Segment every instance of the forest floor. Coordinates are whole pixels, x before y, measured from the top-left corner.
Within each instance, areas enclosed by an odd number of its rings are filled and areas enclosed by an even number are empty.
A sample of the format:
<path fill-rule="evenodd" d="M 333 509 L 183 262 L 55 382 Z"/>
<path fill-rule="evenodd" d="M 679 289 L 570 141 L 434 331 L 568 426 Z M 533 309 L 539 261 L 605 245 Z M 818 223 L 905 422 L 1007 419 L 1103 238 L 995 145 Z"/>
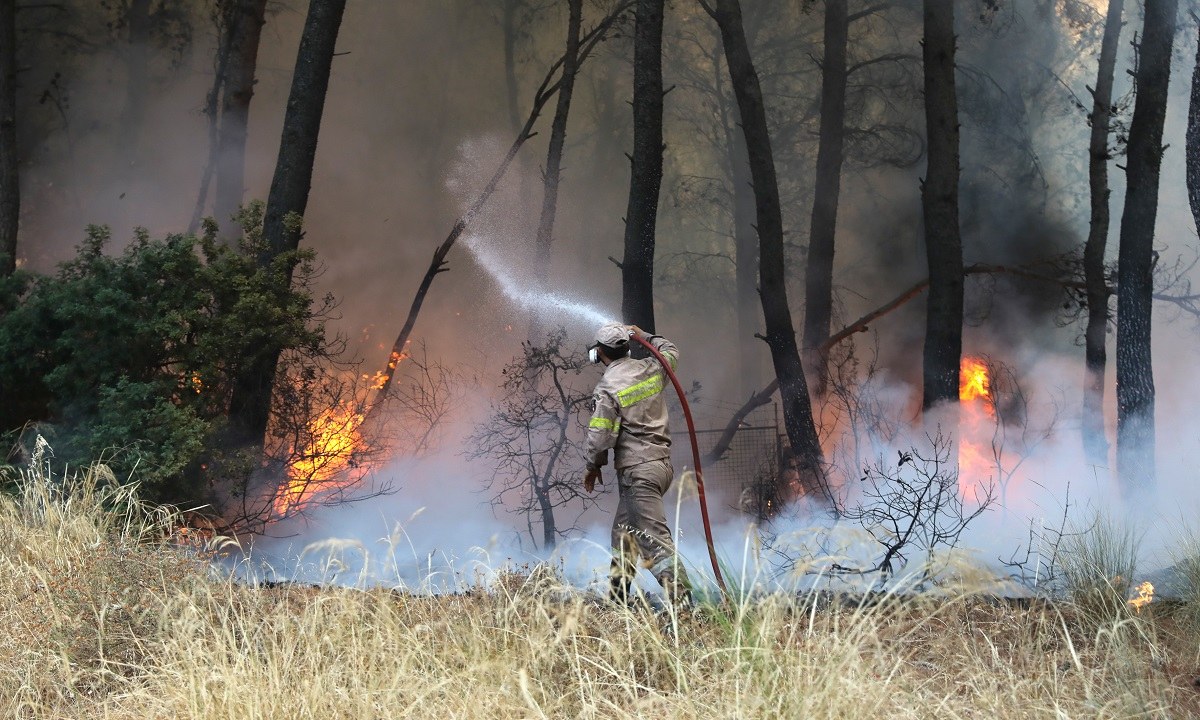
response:
<path fill-rule="evenodd" d="M 285 585 L 252 587 L 216 573 L 202 555 L 163 536 L 171 516 L 149 513 L 129 495 L 98 482 L 84 482 L 70 491 L 27 484 L 15 495 L 0 496 L 0 627 L 0 718 L 358 718 L 656 717 L 1033 718 L 1200 717 L 1200 615 L 1194 603 L 1156 601 L 1136 612 L 1120 601 L 1108 611 L 1063 600 L 1007 601 L 964 589 L 875 599 L 764 595 L 682 616 L 616 608 L 559 586 L 552 572 L 507 573 L 486 589 L 455 595 L 414 595 L 389 590 Z"/>

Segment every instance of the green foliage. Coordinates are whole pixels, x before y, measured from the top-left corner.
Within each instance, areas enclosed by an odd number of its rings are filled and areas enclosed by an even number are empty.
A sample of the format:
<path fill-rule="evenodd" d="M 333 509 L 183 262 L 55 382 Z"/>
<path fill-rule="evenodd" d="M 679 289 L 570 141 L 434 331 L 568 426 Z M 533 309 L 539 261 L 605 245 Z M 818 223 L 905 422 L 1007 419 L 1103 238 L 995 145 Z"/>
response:
<path fill-rule="evenodd" d="M 118 475 L 136 469 L 150 499 L 177 502 L 196 500 L 201 494 L 200 460 L 222 430 L 235 376 L 267 349 L 277 347 L 317 356 L 327 347 L 321 318 L 331 303 L 314 304 L 309 288 L 314 271 L 312 251 L 288 252 L 265 262 L 261 202 L 249 206 L 239 218 L 246 232 L 236 248 L 217 243 L 215 225 L 207 225 L 202 236 L 176 235 L 153 241 L 143 229 L 119 255 L 104 254 L 111 239 L 108 229 L 91 226 L 74 259 L 60 266 L 56 275 L 21 277 L 0 288 L 0 303 L 12 308 L 0 318 L 0 431 L 12 431 L 31 422 L 48 425 L 59 460 L 81 464 L 105 454 Z"/>

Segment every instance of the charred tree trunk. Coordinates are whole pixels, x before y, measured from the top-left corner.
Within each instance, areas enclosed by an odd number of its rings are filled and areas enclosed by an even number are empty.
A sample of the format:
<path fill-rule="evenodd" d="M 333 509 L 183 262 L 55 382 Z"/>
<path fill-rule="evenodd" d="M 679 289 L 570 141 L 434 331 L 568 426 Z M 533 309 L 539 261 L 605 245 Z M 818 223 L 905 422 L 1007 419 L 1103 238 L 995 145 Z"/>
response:
<path fill-rule="evenodd" d="M 320 126 L 336 42 L 346 0 L 311 0 L 300 43 L 284 121 L 279 154 L 268 199 L 264 221 L 265 251 L 259 262 L 266 265 L 281 254 L 298 248 L 302 230 L 294 220 L 303 217 L 308 200 Z M 268 422 L 273 381 L 281 347 L 265 347 L 236 381 L 230 407 L 231 423 L 242 440 L 262 441 Z M 283 279 L 285 285 L 291 281 L 291 267 Z"/>
<path fill-rule="evenodd" d="M 20 207 L 19 176 L 16 132 L 16 0 L 0 0 L 0 278 L 7 277 L 15 271 L 17 254 L 17 240 Z"/>
<path fill-rule="evenodd" d="M 630 190 L 626 215 L 622 269 L 622 312 L 624 320 L 652 332 L 655 326 L 653 300 L 653 269 L 657 212 L 662 178 L 663 138 L 662 121 L 663 109 L 662 50 L 664 0 L 638 0 L 636 6 L 633 75 L 633 112 L 634 122 Z"/>
<path fill-rule="evenodd" d="M 1091 204 L 1091 222 L 1084 252 L 1084 267 L 1088 312 L 1085 340 L 1085 375 L 1082 420 L 1083 443 L 1088 460 L 1095 465 L 1106 465 L 1108 449 L 1104 420 L 1104 386 L 1106 370 L 1106 335 L 1109 316 L 1109 290 L 1105 273 L 1104 259 L 1110 223 L 1110 189 L 1108 185 L 1109 139 L 1115 66 L 1122 20 L 1124 0 L 1109 0 L 1092 108 L 1089 159 L 1089 180 Z"/>
<path fill-rule="evenodd" d="M 145 106 L 148 82 L 149 47 L 151 30 L 150 0 L 131 0 L 125 19 L 128 30 L 128 45 L 125 56 L 127 77 L 126 102 L 122 114 L 118 148 L 122 156 L 120 160 L 123 173 L 127 181 L 134 173 L 139 162 L 138 146 Z"/>
<path fill-rule="evenodd" d="M 517 131 L 521 126 L 518 97 L 519 93 L 519 87 L 516 72 L 516 55 L 518 12 L 524 0 L 503 0 L 502 13 L 502 20 L 504 68 L 506 88 L 506 96 L 510 121 L 513 131 Z"/>
<path fill-rule="evenodd" d="M 534 278 L 539 290 L 545 292 L 550 268 L 550 258 L 557 207 L 558 195 L 566 130 L 578 65 L 582 19 L 582 0 L 569 0 L 569 15 L 567 39 L 555 113 L 552 122 L 546 166 L 544 173 L 544 191 L 542 208 L 536 237 L 534 260 Z M 529 340 L 531 344 L 540 344 L 544 341 L 541 312 L 535 304 L 530 323 Z"/>
<path fill-rule="evenodd" d="M 254 91 L 257 62 L 261 33 L 265 20 L 266 0 L 233 0 L 234 4 L 228 24 L 228 59 L 223 91 L 217 147 L 214 216 L 219 224 L 226 226 L 242 204 L 245 184 L 245 156 L 250 106 Z M 222 234 L 228 236 L 239 234 L 236 230 Z"/>
<path fill-rule="evenodd" d="M 1186 180 L 1190 208 L 1198 231 L 1200 233 L 1200 17 L 1193 11 L 1192 16 L 1198 26 L 1198 43 L 1191 85 L 1185 149 L 1186 163 Z"/>
<path fill-rule="evenodd" d="M 557 528 L 554 513 L 554 506 L 549 494 L 550 488 L 540 485 L 535 490 L 536 499 L 539 507 L 543 527 L 542 550 L 546 551 L 551 550 L 555 547 L 557 538 Z"/>
<path fill-rule="evenodd" d="M 782 214 L 776 174 L 760 84 L 748 47 L 739 0 L 717 0 L 712 15 L 720 27 L 731 83 L 736 94 L 748 155 L 754 190 L 760 261 L 760 292 L 768 344 L 780 387 L 786 431 L 791 445 L 802 466 L 802 477 L 810 493 L 832 500 L 826 477 L 824 461 L 816 430 L 806 382 L 786 294 Z"/>
<path fill-rule="evenodd" d="M 511 130 L 515 133 L 519 133 L 522 125 L 518 100 L 520 85 L 517 73 L 517 49 L 519 40 L 527 31 L 523 30 L 523 26 L 531 22 L 533 12 L 528 8 L 526 0 L 503 0 L 502 8 L 503 56 L 506 96 Z M 532 222 L 526 219 L 532 217 L 533 207 L 533 168 L 529 155 L 521 157 L 519 180 L 519 194 L 520 210 L 517 214 L 517 231 L 523 234 L 536 232 Z M 533 337 L 532 331 L 530 337 L 531 341 Z"/>
<path fill-rule="evenodd" d="M 1167 104 L 1172 46 L 1176 27 L 1177 0 L 1145 0 L 1145 19 L 1136 78 L 1136 99 L 1127 148 L 1127 189 L 1121 225 L 1118 265 L 1118 285 L 1116 394 L 1118 411 L 1117 436 L 1117 468 L 1123 491 L 1130 497 L 1136 492 L 1153 488 L 1155 480 L 1155 394 L 1151 350 L 1152 280 L 1154 257 L 1153 244 L 1156 220 L 1161 162 L 1163 153 L 1162 136 Z"/>
<path fill-rule="evenodd" d="M 836 225 L 845 134 L 845 116 L 847 73 L 847 51 L 849 24 L 847 0 L 827 0 L 825 8 L 819 143 L 806 273 L 806 296 L 803 346 L 813 388 L 823 394 L 826 380 L 826 355 L 818 350 L 830 334 L 832 313 L 833 271 Z"/>
<path fill-rule="evenodd" d="M 759 325 L 760 303 L 757 290 L 758 274 L 758 239 L 754 224 L 754 192 L 750 175 L 744 135 L 738 128 L 739 122 L 736 106 L 728 108 L 721 78 L 721 61 L 719 48 L 714 51 L 712 60 L 715 76 L 714 81 L 721 120 L 726 142 L 726 159 L 731 182 L 733 217 L 737 340 L 739 363 L 738 373 L 743 394 L 752 394 L 761 383 L 755 338 Z"/>
<path fill-rule="evenodd" d="M 264 237 L 272 255 L 296 249 L 302 233 L 300 228 L 286 221 L 289 213 L 303 217 L 307 205 L 320 128 L 336 42 L 346 0 L 311 0 L 301 40 L 284 120 L 280 149 L 267 203 L 264 221 Z"/>
<path fill-rule="evenodd" d="M 963 301 L 963 260 L 959 218 L 959 133 L 955 71 L 955 45 L 953 0 L 923 0 L 924 31 L 923 52 L 926 125 L 928 150 L 927 171 L 922 187 L 922 198 L 927 258 L 930 282 L 926 321 L 923 369 L 923 408 L 928 409 L 940 402 L 957 402 L 962 345 Z"/>

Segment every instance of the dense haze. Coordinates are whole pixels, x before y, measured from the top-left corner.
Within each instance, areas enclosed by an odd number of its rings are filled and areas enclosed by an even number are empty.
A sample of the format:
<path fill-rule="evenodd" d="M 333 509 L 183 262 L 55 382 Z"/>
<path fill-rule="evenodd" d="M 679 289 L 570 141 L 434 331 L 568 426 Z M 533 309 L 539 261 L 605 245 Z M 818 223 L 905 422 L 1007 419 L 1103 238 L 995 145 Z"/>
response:
<path fill-rule="evenodd" d="M 350 0 L 341 31 L 321 131 L 302 245 L 316 249 L 324 269 L 318 287 L 341 300 L 336 324 L 370 373 L 383 363 L 433 250 L 490 175 L 515 133 L 506 94 L 498 3 L 463 0 Z M 21 41 L 31 70 L 22 75 L 22 260 L 43 272 L 69 257 L 88 223 L 110 224 L 120 246 L 140 224 L 155 237 L 186 229 L 208 149 L 203 103 L 211 78 L 215 33 L 204 9 L 190 16 L 191 40 L 174 56 L 156 46 L 134 155 L 122 151 L 126 75 L 114 42 L 70 53 L 32 32 Z M 961 2 L 958 19 L 964 261 L 1020 265 L 1077 252 L 1087 235 L 1087 119 L 1074 101 L 1090 103 L 1103 16 L 1082 3 L 1012 0 L 996 3 Z M 407 525 L 414 547 L 397 564 L 434 567 L 431 552 L 460 558 L 494 541 L 507 553 L 525 521 L 490 508 L 475 489 L 487 469 L 461 458 L 462 438 L 486 416 L 502 367 L 527 337 L 532 252 L 551 108 L 483 214 L 450 254 L 449 271 L 435 281 L 414 333 L 434 357 L 463 369 L 461 397 L 436 457 L 387 463 L 375 473 L 397 486 L 396 495 L 319 514 L 289 544 L 349 535 L 372 547 L 421 506 L 427 513 Z M 666 152 L 656 263 L 657 330 L 681 345 L 681 381 L 703 385 L 696 407 L 701 427 L 720 427 L 745 398 L 735 362 L 738 343 L 756 346 L 761 366 L 752 388 L 770 381 L 766 344 L 736 334 L 729 181 L 719 112 L 733 103 L 715 26 L 693 1 L 669 2 L 665 40 Z M 926 276 L 920 201 L 923 154 L 919 7 L 904 2 L 852 27 L 850 63 L 864 63 L 849 92 L 851 133 L 838 218 L 835 329 L 883 303 Z M 1075 507 L 1114 505 L 1117 495 L 1108 470 L 1085 465 L 1078 432 L 1083 371 L 1082 322 L 1063 310 L 1064 295 L 1053 285 L 1007 277 L 968 277 L 964 354 L 989 356 L 1010 366 L 1029 398 L 1029 427 L 1054 427 L 1014 477 L 1008 510 L 987 515 L 969 543 L 986 547 L 986 561 L 1024 542 L 1028 519 L 1060 515 L 1068 484 Z M 629 29 L 601 45 L 580 72 L 571 113 L 552 259 L 551 291 L 613 317 L 620 309 L 620 272 L 608 256 L 620 258 L 631 142 Z M 745 3 L 751 42 L 763 79 L 781 181 L 793 312 L 799 328 L 819 108 L 820 4 L 764 0 Z M 1194 510 L 1200 497 L 1192 476 L 1200 435 L 1192 410 L 1200 387 L 1193 359 L 1199 347 L 1195 318 L 1163 306 L 1154 315 L 1160 495 L 1148 502 L 1172 521 Z M 249 130 L 246 198 L 267 197 L 304 8 L 289 0 L 269 5 Z M 1168 116 L 1157 244 L 1164 263 L 1197 254 L 1196 233 L 1187 206 L 1182 150 L 1195 28 L 1188 21 L 1179 31 Z M 859 357 L 879 356 L 876 384 L 887 412 L 903 426 L 919 412 L 924 303 L 920 297 L 855 338 Z M 567 13 L 555 3 L 536 3 L 517 44 L 518 118 L 524 120 L 534 88 L 561 48 Z M 578 576 L 605 564 L 607 514 L 593 512 L 581 522 L 591 540 Z M 1129 91 L 1130 41 L 1141 20 L 1136 7 L 1128 9 L 1117 73 L 1117 96 Z M 596 319 L 564 312 L 548 322 L 565 326 L 579 349 L 589 343 Z M 681 506 L 685 555 L 703 565 L 693 503 Z M 741 557 L 743 519 L 723 511 L 722 553 Z M 1125 176 L 1110 165 L 1113 215 L 1109 256 L 1114 257 Z M 886 454 L 920 439 L 915 431 L 899 433 Z M 801 511 L 783 530 L 815 522 Z M 602 14 L 585 2 L 585 27 Z M 588 369 L 579 381 L 584 388 L 600 376 Z M 1109 417 L 1115 419 L 1110 362 Z"/>

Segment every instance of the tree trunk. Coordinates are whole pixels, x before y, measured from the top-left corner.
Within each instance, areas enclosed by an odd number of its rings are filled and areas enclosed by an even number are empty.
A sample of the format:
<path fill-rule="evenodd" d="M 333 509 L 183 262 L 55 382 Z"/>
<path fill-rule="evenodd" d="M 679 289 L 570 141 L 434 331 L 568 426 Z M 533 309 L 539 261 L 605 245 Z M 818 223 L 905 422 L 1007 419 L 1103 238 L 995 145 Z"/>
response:
<path fill-rule="evenodd" d="M 538 291 L 546 292 L 550 266 L 550 255 L 552 246 L 565 137 L 578 63 L 582 17 L 582 0 L 569 0 L 569 19 L 566 45 L 555 113 L 552 122 L 544 179 L 543 203 L 536 238 L 533 265 L 535 281 Z M 531 344 L 540 345 L 543 341 L 543 318 L 536 302 L 531 317 L 529 340 Z"/>
<path fill-rule="evenodd" d="M 1088 317 L 1085 335 L 1085 377 L 1083 397 L 1082 426 L 1084 448 L 1089 462 L 1101 466 L 1106 465 L 1108 449 L 1104 420 L 1104 386 L 1106 370 L 1106 334 L 1109 315 L 1109 294 L 1104 260 L 1110 221 L 1110 190 L 1108 185 L 1109 137 L 1115 65 L 1121 28 L 1124 0 L 1109 0 L 1101 49 L 1096 87 L 1093 96 L 1089 158 L 1089 180 L 1091 203 L 1091 222 L 1084 252 L 1084 271 L 1087 297 Z"/>
<path fill-rule="evenodd" d="M 265 265 L 282 253 L 298 248 L 302 230 L 288 218 L 303 217 L 308 200 L 321 120 L 336 42 L 346 0 L 311 0 L 300 43 L 285 115 L 279 154 L 267 204 L 264 222 L 264 236 L 267 246 L 259 262 Z M 267 346 L 251 361 L 248 368 L 238 377 L 231 400 L 230 415 L 234 431 L 244 440 L 257 442 L 263 440 L 269 417 L 272 385 L 281 348 Z M 283 282 L 290 282 L 292 272 L 290 267 Z"/>
<path fill-rule="evenodd" d="M 957 402 L 962 345 L 963 301 L 963 262 L 958 203 L 959 181 L 959 134 L 955 72 L 955 45 L 953 0 L 923 0 L 924 31 L 923 54 L 926 122 L 928 153 L 926 177 L 922 185 L 922 202 L 930 283 L 926 319 L 923 378 L 923 408 L 928 409 L 940 402 Z"/>
<path fill-rule="evenodd" d="M 122 173 L 127 181 L 135 174 L 139 159 L 138 145 L 144 113 L 148 86 L 148 64 L 150 56 L 149 48 L 151 27 L 150 18 L 150 0 L 130 0 L 125 20 L 128 28 L 128 46 L 125 53 L 127 81 L 126 103 L 122 114 L 118 145 Z"/>
<path fill-rule="evenodd" d="M 534 490 L 540 511 L 543 528 L 542 551 L 549 551 L 555 547 L 557 538 L 557 530 L 553 503 L 549 495 L 550 489 L 540 485 Z"/>
<path fill-rule="evenodd" d="M 813 387 L 819 394 L 823 393 L 826 382 L 826 355 L 818 350 L 828 337 L 831 330 L 833 274 L 836 223 L 840 191 L 840 178 L 843 160 L 847 74 L 847 50 L 849 23 L 847 0 L 826 0 L 824 27 L 824 53 L 822 65 L 821 111 L 816 177 L 806 271 L 806 295 L 803 345 Z"/>
<path fill-rule="evenodd" d="M 1151 350 L 1152 279 L 1154 259 L 1153 243 L 1157 212 L 1163 128 L 1166 113 L 1172 47 L 1176 26 L 1177 0 L 1145 0 L 1145 19 L 1136 78 L 1136 98 L 1127 147 L 1127 189 L 1121 225 L 1118 265 L 1117 361 L 1116 390 L 1118 413 L 1117 436 L 1117 468 L 1123 491 L 1131 500 L 1135 492 L 1152 489 L 1155 481 L 1155 436 L 1154 413 L 1155 394 Z"/>
<path fill-rule="evenodd" d="M 1200 233 L 1200 16 L 1193 14 L 1193 18 L 1198 22 L 1198 43 L 1191 85 L 1185 149 L 1186 163 L 1186 180 L 1190 208 L 1198 231 Z"/>
<path fill-rule="evenodd" d="M 743 394 L 752 394 L 761 383 L 755 338 L 759 325 L 760 302 L 758 295 L 758 239 L 754 224 L 754 192 L 750 175 L 744 135 L 738 128 L 739 122 L 736 106 L 728 108 L 721 78 L 720 48 L 716 48 L 712 59 L 718 107 L 726 142 L 726 157 L 732 190 L 737 336 L 739 386 Z"/>
<path fill-rule="evenodd" d="M 18 158 L 16 136 L 16 0 L 0 0 L 0 278 L 7 277 L 15 271 L 17 254 L 17 240 L 20 206 Z"/>
<path fill-rule="evenodd" d="M 760 292 L 768 344 L 780 387 L 786 431 L 792 448 L 801 464 L 802 477 L 810 493 L 832 499 L 827 482 L 824 461 L 815 426 L 806 382 L 786 294 L 784 259 L 783 228 L 779 193 L 765 111 L 759 80 L 750 55 L 738 0 L 717 0 L 714 16 L 720 28 L 732 85 L 737 98 L 754 189 L 760 260 Z"/>
<path fill-rule="evenodd" d="M 653 300 L 653 268 L 657 212 L 662 176 L 663 138 L 662 122 L 663 110 L 662 50 L 664 0 L 638 0 L 636 6 L 633 76 L 633 101 L 634 135 L 629 199 L 627 208 L 622 267 L 622 313 L 625 321 L 652 332 L 655 326 Z"/>
<path fill-rule="evenodd" d="M 510 123 L 514 132 L 518 130 L 521 126 L 518 97 L 519 93 L 519 86 L 516 71 L 516 60 L 515 56 L 517 37 L 518 12 L 524 0 L 503 0 L 502 17 L 504 68 L 506 88 L 506 94 Z"/>
<path fill-rule="evenodd" d="M 233 0 L 235 4 L 228 22 L 228 55 L 217 146 L 217 159 L 214 216 L 221 227 L 232 226 L 232 218 L 242 204 L 245 185 L 245 156 L 250 105 L 254 92 L 256 68 L 262 28 L 264 24 L 266 0 Z M 240 235 L 238 229 L 221 234 L 227 237 Z"/>

